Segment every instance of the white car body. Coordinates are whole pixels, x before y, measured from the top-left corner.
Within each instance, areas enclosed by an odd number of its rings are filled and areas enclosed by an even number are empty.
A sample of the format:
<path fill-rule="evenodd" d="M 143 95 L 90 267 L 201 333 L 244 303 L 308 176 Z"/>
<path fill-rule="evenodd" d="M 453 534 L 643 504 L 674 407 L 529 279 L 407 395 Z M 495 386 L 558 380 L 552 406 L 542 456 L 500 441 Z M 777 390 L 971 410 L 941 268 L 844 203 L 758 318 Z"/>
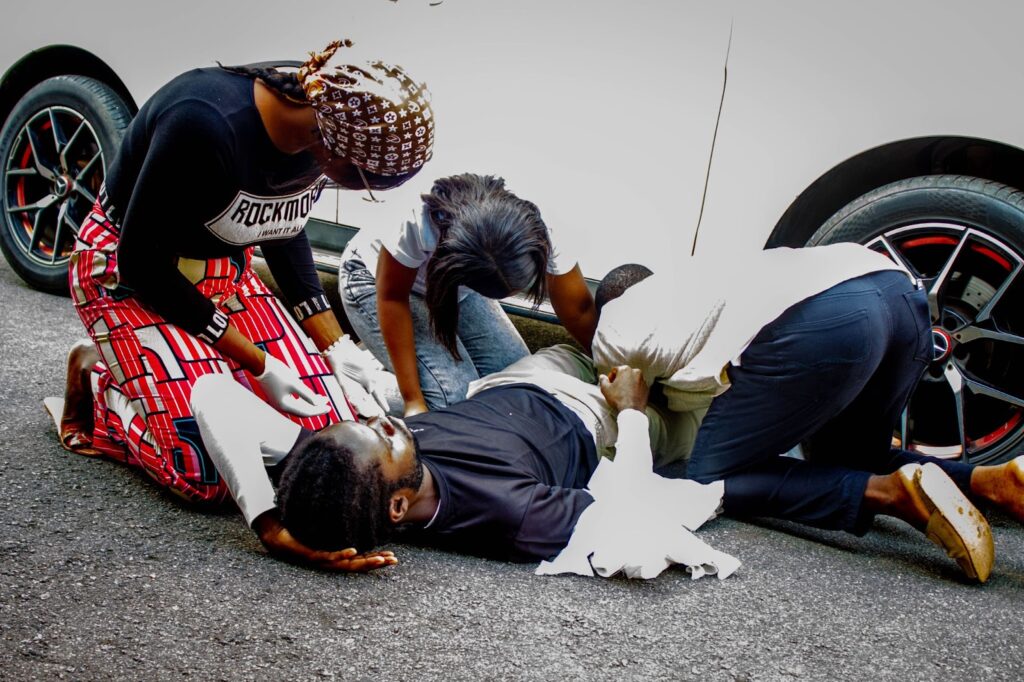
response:
<path fill-rule="evenodd" d="M 1024 7 L 1008 2 L 768 2 L 714 3 L 665 0 L 568 2 L 564 0 L 397 0 L 351 0 L 290 7 L 264 1 L 151 3 L 101 0 L 94 2 L 11 3 L 6 9 L 0 49 L 0 69 L 6 70 L 48 46 L 73 46 L 93 55 L 121 80 L 137 107 L 174 75 L 192 67 L 283 59 L 299 60 L 338 36 L 356 41 L 355 55 L 378 56 L 403 66 L 431 88 L 438 123 L 435 156 L 422 173 L 426 179 L 464 170 L 502 175 L 514 191 L 538 204 L 566 250 L 577 256 L 586 275 L 596 278 L 618 263 L 632 261 L 665 268 L 695 248 L 727 257 L 728 249 L 763 247 L 795 199 L 832 170 L 869 150 L 916 138 L 972 138 L 1019 152 L 1024 142 L 1019 116 L 1024 99 L 1019 83 L 1024 50 L 1015 34 L 1024 16 Z M 371 227 L 384 214 L 353 192 L 325 193 L 314 216 L 359 227 Z M 831 187 L 834 197 L 825 218 L 856 194 Z M 413 201 L 422 184 L 392 193 L 391 203 Z M 80 72 L 74 58 L 63 60 L 68 73 Z"/>
<path fill-rule="evenodd" d="M 54 0 L 47 3 L 8 3 L 0 33 L 0 122 L 11 121 L 0 141 L 21 140 L 24 120 L 10 115 L 27 91 L 52 76 L 77 73 L 101 81 L 135 110 L 167 80 L 194 67 L 301 59 L 340 37 L 355 41 L 351 56 L 399 64 L 431 89 L 436 123 L 435 157 L 406 186 L 381 194 L 385 204 L 365 203 L 362 192 L 327 190 L 315 208 L 309 234 L 320 269 L 337 267 L 341 248 L 352 233 L 333 223 L 386 232 L 397 228 L 396 212 L 408 214 L 436 177 L 469 171 L 504 176 L 511 190 L 537 204 L 557 237 L 562 263 L 575 257 L 587 277 L 598 278 L 620 263 L 640 262 L 656 271 L 673 269 L 692 253 L 721 262 L 723 277 L 745 277 L 730 265 L 738 250 L 806 244 L 823 224 L 828 228 L 814 238 L 873 240 L 899 259 L 887 238 L 900 239 L 934 261 L 928 276 L 935 357 L 901 426 L 900 441 L 923 452 L 954 457 L 1005 458 L 1024 445 L 1024 399 L 1018 389 L 1024 358 L 1024 324 L 1011 285 L 1024 268 L 1024 195 L 1024 147 L 1021 26 L 1024 6 L 1013 2 L 933 0 L 839 2 L 816 0 L 699 2 L 692 0 L 342 0 L 290 6 L 267 1 L 162 3 Z M 7 211 L 11 228 L 0 236 L 42 250 L 40 219 L 55 200 L 71 206 L 64 174 L 46 196 L 23 148 L 0 159 Z M 898 205 L 907 187 L 928 195 L 924 203 L 882 226 L 873 217 L 855 233 L 832 230 L 869 201 Z M 50 237 L 59 243 L 43 276 L 17 261 L 35 286 L 60 291 L 69 240 Z M 941 219 L 965 182 L 985 196 L 944 223 Z M 188 202 L 189 177 L 167 191 Z M 35 196 L 24 198 L 25 177 L 33 177 Z M 968 239 L 963 268 L 951 267 Z M 22 258 L 1 242 L 8 258 Z M 67 221 L 51 210 L 55 225 Z"/>

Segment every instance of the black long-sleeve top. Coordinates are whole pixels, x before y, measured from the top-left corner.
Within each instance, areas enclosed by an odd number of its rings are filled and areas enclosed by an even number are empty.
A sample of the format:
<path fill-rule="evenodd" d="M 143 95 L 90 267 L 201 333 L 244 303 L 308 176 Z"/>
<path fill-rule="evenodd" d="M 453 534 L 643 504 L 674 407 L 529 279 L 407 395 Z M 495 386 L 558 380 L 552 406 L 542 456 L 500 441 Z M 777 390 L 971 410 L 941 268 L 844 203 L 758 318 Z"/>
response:
<path fill-rule="evenodd" d="M 484 390 L 468 400 L 408 418 L 405 422 L 415 436 L 417 452 L 433 476 L 440 497 L 437 516 L 424 528 L 407 528 L 405 537 L 462 552 L 521 562 L 552 558 L 568 543 L 580 515 L 594 500 L 584 488 L 599 463 L 593 437 L 576 415 L 545 390 L 530 384 L 516 384 Z"/>
<path fill-rule="evenodd" d="M 226 328 L 226 320 L 177 268 L 178 257 L 201 259 L 241 256 L 246 247 L 259 244 L 271 271 L 299 319 L 328 308 L 304 229 L 309 211 L 327 183 L 311 153 L 285 154 L 273 146 L 256 108 L 252 79 L 215 68 L 192 70 L 171 81 L 148 100 L 130 126 L 106 178 L 107 215 L 121 226 L 117 252 L 120 283 L 165 319 L 211 343 L 217 340 Z"/>

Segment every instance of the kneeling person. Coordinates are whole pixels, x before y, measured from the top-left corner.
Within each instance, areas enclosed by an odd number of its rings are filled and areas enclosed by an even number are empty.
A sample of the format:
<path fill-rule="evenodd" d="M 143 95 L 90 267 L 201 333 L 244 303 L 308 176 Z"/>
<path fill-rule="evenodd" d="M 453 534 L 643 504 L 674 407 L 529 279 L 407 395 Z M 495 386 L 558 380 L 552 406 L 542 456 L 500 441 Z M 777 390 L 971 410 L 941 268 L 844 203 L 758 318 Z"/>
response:
<path fill-rule="evenodd" d="M 980 466 L 928 457 L 892 446 L 893 428 L 931 357 L 931 337 L 926 294 L 902 268 L 883 255 L 852 243 L 801 249 L 777 248 L 737 257 L 729 266 L 748 275 L 743 278 L 721 276 L 721 263 L 692 256 L 674 272 L 659 275 L 639 266 L 626 266 L 605 279 L 597 293 L 600 319 L 593 346 L 597 368 L 626 364 L 643 369 L 646 380 L 660 388 L 669 409 L 695 415 L 697 425 L 687 475 L 700 482 L 724 481 L 724 513 L 738 517 L 776 517 L 821 528 L 865 534 L 877 514 L 898 517 L 925 533 L 955 559 L 968 576 L 983 582 L 989 576 L 994 552 L 988 524 L 968 498 L 991 503 L 1024 523 L 1024 456 L 1000 466 Z M 811 462 L 778 456 L 802 442 L 811 443 Z"/>

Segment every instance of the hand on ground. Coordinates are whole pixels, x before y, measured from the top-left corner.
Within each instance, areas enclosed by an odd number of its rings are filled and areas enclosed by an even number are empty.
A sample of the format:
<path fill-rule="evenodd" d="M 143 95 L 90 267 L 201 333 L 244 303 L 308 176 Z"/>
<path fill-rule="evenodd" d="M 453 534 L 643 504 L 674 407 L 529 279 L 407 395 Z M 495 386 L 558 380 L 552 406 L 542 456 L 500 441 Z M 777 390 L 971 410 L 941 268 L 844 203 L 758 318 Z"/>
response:
<path fill-rule="evenodd" d="M 302 565 L 310 566 L 324 570 L 342 572 L 364 572 L 397 564 L 398 560 L 391 551 L 371 552 L 360 554 L 353 548 L 334 551 L 315 550 L 298 541 L 281 523 L 276 510 L 271 510 L 256 518 L 253 525 L 261 541 L 271 554 L 280 559 Z"/>

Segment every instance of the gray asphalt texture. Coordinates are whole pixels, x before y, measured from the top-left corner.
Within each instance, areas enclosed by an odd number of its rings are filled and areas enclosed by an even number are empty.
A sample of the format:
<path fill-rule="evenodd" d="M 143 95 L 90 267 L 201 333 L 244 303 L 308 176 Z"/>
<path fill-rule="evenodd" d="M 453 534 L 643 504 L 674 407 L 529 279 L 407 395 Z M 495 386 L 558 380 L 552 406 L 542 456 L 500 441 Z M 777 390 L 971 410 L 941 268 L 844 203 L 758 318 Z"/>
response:
<path fill-rule="evenodd" d="M 998 557 L 994 574 L 984 587 L 965 583 L 953 562 L 907 525 L 881 519 L 864 539 L 777 523 L 749 524 L 721 518 L 708 524 L 701 537 L 744 561 L 732 578 L 692 580 L 676 569 L 652 581 L 533 577 L 533 566 L 507 564 L 396 544 L 401 565 L 369 575 L 330 575 L 271 560 L 235 509 L 197 513 L 161 492 L 142 475 L 116 463 L 71 455 L 62 450 L 42 408 L 42 397 L 62 394 L 65 351 L 83 332 L 68 299 L 32 291 L 0 263 L 0 520 L 0 679 L 330 679 L 649 679 L 773 680 L 784 679 L 1021 679 L 1024 652 L 1020 634 L 1024 620 L 1024 531 L 1012 522 L 991 514 Z"/>

